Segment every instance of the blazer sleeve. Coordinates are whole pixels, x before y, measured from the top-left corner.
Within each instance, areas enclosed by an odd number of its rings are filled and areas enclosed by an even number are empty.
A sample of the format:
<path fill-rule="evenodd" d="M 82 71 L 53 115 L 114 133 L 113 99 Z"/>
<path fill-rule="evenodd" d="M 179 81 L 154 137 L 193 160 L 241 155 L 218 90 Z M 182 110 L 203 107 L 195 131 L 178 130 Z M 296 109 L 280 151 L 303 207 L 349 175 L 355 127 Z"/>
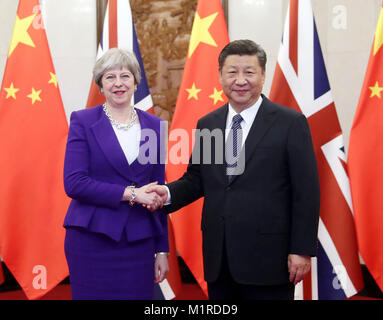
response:
<path fill-rule="evenodd" d="M 118 184 L 108 183 L 91 178 L 89 174 L 90 152 L 85 127 L 76 111 L 71 113 L 70 124 L 66 149 L 64 165 L 64 187 L 68 196 L 74 199 L 84 202 L 88 204 L 105 206 L 112 208 L 119 208 L 125 188 L 126 187 Z"/>
<path fill-rule="evenodd" d="M 320 190 L 317 164 L 310 131 L 307 120 L 303 115 L 299 115 L 295 120 L 289 131 L 288 136 L 287 148 L 289 165 L 289 171 L 292 187 L 291 229 L 290 240 L 290 253 L 315 256 L 317 249 L 317 237 L 319 217 L 320 201 Z"/>

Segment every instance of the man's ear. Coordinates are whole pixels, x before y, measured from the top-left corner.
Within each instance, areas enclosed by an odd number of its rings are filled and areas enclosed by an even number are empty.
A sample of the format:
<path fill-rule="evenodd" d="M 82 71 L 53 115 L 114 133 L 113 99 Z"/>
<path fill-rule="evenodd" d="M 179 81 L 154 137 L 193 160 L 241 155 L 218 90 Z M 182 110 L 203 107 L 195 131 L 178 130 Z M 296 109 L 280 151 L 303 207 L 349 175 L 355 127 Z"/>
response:
<path fill-rule="evenodd" d="M 219 81 L 222 87 L 222 70 L 219 70 Z"/>

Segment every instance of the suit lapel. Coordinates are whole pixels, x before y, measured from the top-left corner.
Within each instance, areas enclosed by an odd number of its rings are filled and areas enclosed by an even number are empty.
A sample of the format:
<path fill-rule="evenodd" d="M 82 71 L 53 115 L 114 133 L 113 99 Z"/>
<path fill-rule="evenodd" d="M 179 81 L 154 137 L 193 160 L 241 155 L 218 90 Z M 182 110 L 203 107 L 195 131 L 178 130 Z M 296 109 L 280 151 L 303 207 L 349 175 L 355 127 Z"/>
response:
<path fill-rule="evenodd" d="M 220 129 L 223 134 L 222 145 L 220 146 L 216 146 L 213 142 L 212 146 L 220 148 L 219 149 L 217 153 L 222 153 L 222 163 L 217 163 L 215 162 L 217 161 L 215 158 L 213 163 L 216 163 L 214 166 L 213 165 L 214 170 L 219 178 L 221 179 L 223 183 L 226 183 L 226 177 L 227 179 L 226 173 L 225 150 L 225 133 L 226 125 L 228 110 L 228 104 L 227 104 L 222 108 L 221 108 L 219 112 L 216 114 L 216 118 L 214 122 L 214 128 Z M 217 150 L 212 150 L 212 155 L 215 155 L 216 151 Z"/>
<path fill-rule="evenodd" d="M 142 146 L 145 144 L 149 144 L 152 153 L 154 149 L 156 153 L 158 149 L 157 145 L 152 143 L 156 143 L 157 139 L 156 138 L 158 137 L 150 136 L 150 138 L 147 134 L 149 134 L 153 133 L 158 136 L 159 132 L 155 131 L 153 127 L 153 124 L 149 117 L 145 116 L 145 111 L 139 110 L 141 109 L 136 109 L 138 117 L 140 123 L 141 131 L 140 148 L 138 158 L 130 165 L 133 166 L 139 163 L 138 159 L 144 159 L 145 157 L 145 153 L 147 150 L 147 148 Z M 145 140 L 142 136 L 146 129 L 150 129 L 150 132 L 149 132 L 145 135 Z M 147 136 L 148 139 L 146 139 Z"/>
<path fill-rule="evenodd" d="M 100 147 L 111 166 L 112 166 L 124 177 L 129 180 L 133 177 L 129 174 L 130 168 L 124 153 L 119 143 L 116 135 L 109 120 L 103 111 L 101 113 L 100 119 L 91 126 L 91 130 L 93 133 Z"/>
<path fill-rule="evenodd" d="M 245 142 L 244 147 L 244 153 L 242 150 L 240 157 L 239 163 L 244 164 L 244 168 L 246 171 L 246 165 L 255 149 L 275 120 L 277 115 L 277 110 L 271 102 L 262 94 L 263 101 L 258 111 Z M 239 175 L 235 175 L 230 183 L 234 182 Z"/>

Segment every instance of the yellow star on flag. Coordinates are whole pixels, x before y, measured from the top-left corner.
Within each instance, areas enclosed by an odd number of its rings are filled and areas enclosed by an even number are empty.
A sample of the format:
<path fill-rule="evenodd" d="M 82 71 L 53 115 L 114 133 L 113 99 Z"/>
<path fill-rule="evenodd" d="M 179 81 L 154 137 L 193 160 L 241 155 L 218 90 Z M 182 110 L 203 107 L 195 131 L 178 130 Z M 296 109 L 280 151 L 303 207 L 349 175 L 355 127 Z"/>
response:
<path fill-rule="evenodd" d="M 217 12 L 202 19 L 201 19 L 197 11 L 194 19 L 193 28 L 191 34 L 188 57 L 190 58 L 198 46 L 202 42 L 211 46 L 218 47 L 215 41 L 209 32 L 210 27 L 214 21 L 218 14 Z"/>
<path fill-rule="evenodd" d="M 186 90 L 189 94 L 187 99 L 190 100 L 191 98 L 195 98 L 193 99 L 198 100 L 198 94 L 201 90 L 202 89 L 197 89 L 195 85 L 195 83 L 193 83 L 192 87 L 190 89 L 186 89 Z"/>
<path fill-rule="evenodd" d="M 57 85 L 58 83 L 56 74 L 55 74 L 51 72 L 50 73 L 51 78 L 48 83 L 53 83 L 57 89 Z"/>
<path fill-rule="evenodd" d="M 23 19 L 20 19 L 17 15 L 16 18 L 13 34 L 9 51 L 8 56 L 9 57 L 13 52 L 20 42 L 21 43 L 33 47 L 35 47 L 35 45 L 27 31 L 30 26 L 35 18 L 36 14 L 34 14 L 30 16 Z"/>
<path fill-rule="evenodd" d="M 379 87 L 379 85 L 378 81 L 376 81 L 375 86 L 371 87 L 368 88 L 372 91 L 371 92 L 370 98 L 375 97 L 373 96 L 378 96 L 376 97 L 381 98 L 381 94 L 380 93 L 383 89 L 383 87 Z"/>
<path fill-rule="evenodd" d="M 214 101 L 214 105 L 219 101 L 225 102 L 224 101 L 224 99 L 222 97 L 223 90 L 219 91 L 215 88 L 214 89 L 214 93 L 209 96 L 209 98 L 213 99 Z"/>
<path fill-rule="evenodd" d="M 32 92 L 27 97 L 31 99 L 32 100 L 32 104 L 33 104 L 37 101 L 42 101 L 40 97 L 40 94 L 42 90 L 40 90 L 36 91 L 32 86 Z"/>
<path fill-rule="evenodd" d="M 9 88 L 4 88 L 4 89 L 7 93 L 6 99 L 9 99 L 7 98 L 11 97 L 15 99 L 16 99 L 16 93 L 21 89 L 15 88 L 13 83 L 12 82 Z"/>

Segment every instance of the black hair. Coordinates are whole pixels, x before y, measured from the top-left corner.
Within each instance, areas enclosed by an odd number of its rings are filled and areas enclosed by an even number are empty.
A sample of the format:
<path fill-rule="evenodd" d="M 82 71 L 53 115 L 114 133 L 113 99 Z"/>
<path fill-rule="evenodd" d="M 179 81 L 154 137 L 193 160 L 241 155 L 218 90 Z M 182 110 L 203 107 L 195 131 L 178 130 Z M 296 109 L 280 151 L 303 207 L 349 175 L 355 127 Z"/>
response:
<path fill-rule="evenodd" d="M 218 59 L 219 65 L 219 70 L 221 71 L 226 59 L 230 55 L 255 55 L 258 57 L 259 63 L 262 69 L 265 70 L 267 59 L 266 53 L 262 47 L 258 44 L 251 40 L 244 39 L 246 40 L 236 40 L 231 42 L 224 47 L 221 52 Z"/>

